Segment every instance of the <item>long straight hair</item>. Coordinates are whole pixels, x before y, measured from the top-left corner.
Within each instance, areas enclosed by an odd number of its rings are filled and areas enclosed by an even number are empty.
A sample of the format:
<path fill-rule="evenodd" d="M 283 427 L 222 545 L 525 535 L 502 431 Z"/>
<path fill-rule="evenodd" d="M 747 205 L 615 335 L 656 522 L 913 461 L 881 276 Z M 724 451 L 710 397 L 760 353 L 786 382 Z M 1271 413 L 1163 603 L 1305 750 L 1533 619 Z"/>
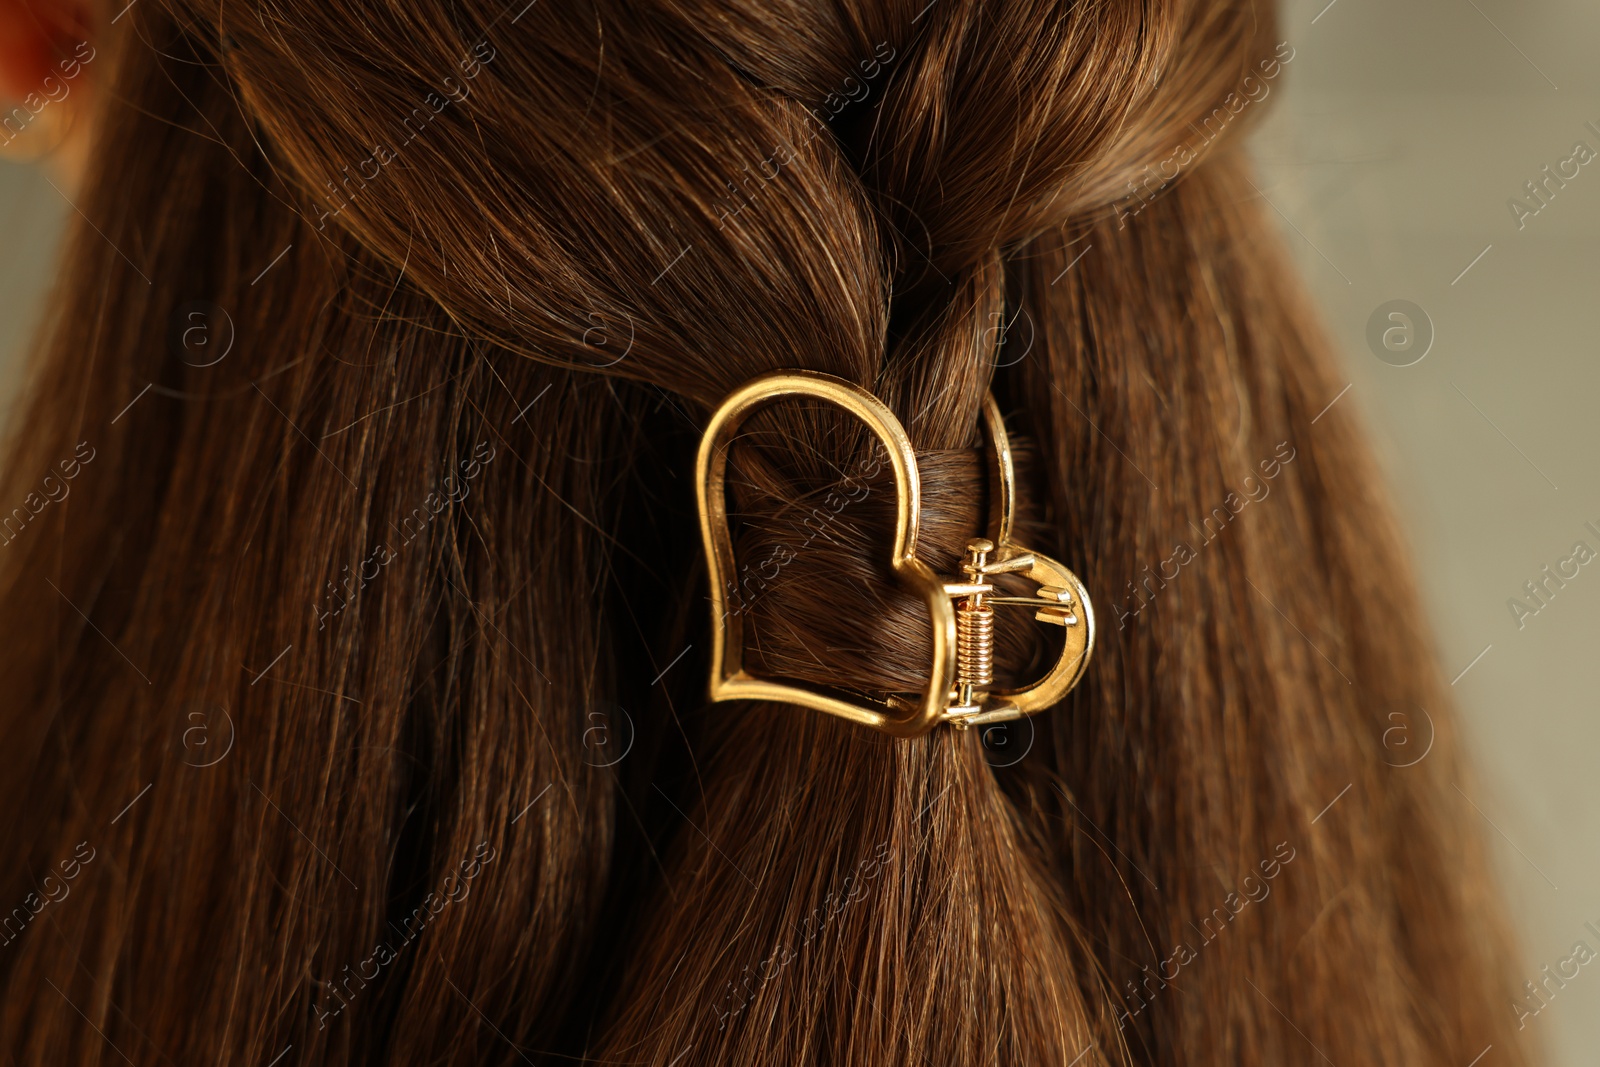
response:
<path fill-rule="evenodd" d="M 96 141 L 0 493 L 0 1042 L 12 1063 L 460 1064 L 534 1062 L 689 1064 L 1467 1064 L 1492 1044 L 1495 1064 L 1523 1063 L 1497 901 L 1461 803 L 1453 718 L 1353 409 L 1261 211 L 1238 141 L 1295 55 L 1263 5 L 1192 0 L 646 0 L 642 2 L 281 0 L 268 6 L 144 0 L 107 26 Z M 1083 574 L 1100 611 L 1100 643 L 1084 682 L 1056 709 L 1008 728 L 893 740 L 789 706 L 706 703 L 707 596 L 691 473 L 698 432 L 721 397 L 756 374 L 788 366 L 827 371 L 873 390 L 909 428 L 928 495 L 921 554 L 946 570 L 981 525 L 986 489 L 977 414 L 992 389 L 1020 445 L 1024 540 Z M 789 403 L 754 419 L 732 455 L 739 572 L 728 579 L 765 672 L 889 692 L 918 686 L 928 625 L 886 577 L 892 487 L 864 437 L 824 407 Z M 1003 634 L 1001 670 L 1021 674 L 1037 650 L 1024 626 Z"/>

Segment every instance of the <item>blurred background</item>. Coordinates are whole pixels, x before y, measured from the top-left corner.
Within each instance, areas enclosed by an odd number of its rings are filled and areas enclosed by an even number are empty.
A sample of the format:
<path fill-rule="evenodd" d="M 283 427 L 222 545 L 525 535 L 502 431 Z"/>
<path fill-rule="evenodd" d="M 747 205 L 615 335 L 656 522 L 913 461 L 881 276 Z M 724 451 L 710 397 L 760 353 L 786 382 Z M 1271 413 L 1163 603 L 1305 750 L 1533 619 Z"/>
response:
<path fill-rule="evenodd" d="M 1600 6 L 1592 0 L 1291 0 L 1282 10 L 1282 36 L 1296 49 L 1253 144 L 1261 187 L 1344 360 L 1349 391 L 1337 402 L 1357 405 L 1372 432 L 1407 532 L 1436 635 L 1437 658 L 1460 709 L 1478 775 L 1456 799 L 1482 821 L 1521 936 L 1525 980 L 1537 982 L 1581 941 L 1599 953 L 1600 877 L 1600 714 L 1600 564 L 1567 563 L 1565 585 L 1551 581 L 1580 540 L 1600 553 L 1600 342 L 1600 155 L 1585 166 L 1577 141 L 1600 154 Z M 1600 1035 L 1600 972 L 1585 967 L 1525 1020 L 1558 1066 L 1593 1064 Z M 1544 583 L 1543 606 L 1526 592 L 1527 582 Z M 1425 721 L 1410 733 L 1419 747 L 1427 738 Z"/>
<path fill-rule="evenodd" d="M 1408 534 L 1436 634 L 1439 666 L 1454 688 L 1478 774 L 1456 800 L 1482 821 L 1522 939 L 1524 980 L 1537 981 L 1583 941 L 1599 952 L 1600 884 L 1600 790 L 1594 786 L 1600 743 L 1600 565 L 1572 562 L 1578 540 L 1600 554 L 1600 422 L 1592 411 L 1600 390 L 1600 159 L 1574 150 L 1578 141 L 1600 154 L 1600 5 L 1591 0 L 1293 0 L 1282 7 L 1282 32 L 1294 55 L 1271 85 L 1269 115 L 1253 136 L 1260 188 L 1343 356 L 1349 389 L 1333 401 L 1358 408 L 1372 432 Z M 20 350 L 50 280 L 53 249 L 73 210 L 38 168 L 0 158 L 0 389 L 0 419 L 8 413 Z M 1600 1035 L 1600 972 L 1584 968 L 1525 1019 L 1559 1066 L 1589 1064 Z M 1393 764 L 1426 757 L 1426 708 L 1389 745 Z M 1525 586 L 1544 582 L 1538 601 Z M 1573 574 L 1558 585 L 1546 572 Z"/>

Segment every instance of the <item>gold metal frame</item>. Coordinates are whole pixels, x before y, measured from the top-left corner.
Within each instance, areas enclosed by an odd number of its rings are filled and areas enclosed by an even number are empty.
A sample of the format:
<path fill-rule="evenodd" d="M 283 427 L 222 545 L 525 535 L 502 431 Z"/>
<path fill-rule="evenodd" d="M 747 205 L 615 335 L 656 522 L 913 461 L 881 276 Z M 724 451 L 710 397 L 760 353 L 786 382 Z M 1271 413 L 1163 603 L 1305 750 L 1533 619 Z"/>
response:
<path fill-rule="evenodd" d="M 985 398 L 983 423 L 996 472 L 991 494 L 990 539 L 970 541 L 962 579 L 944 580 L 916 555 L 920 502 L 920 479 L 911 440 L 891 411 L 872 394 L 840 378 L 812 371 L 773 372 L 744 384 L 726 399 L 705 428 L 697 460 L 697 494 L 710 581 L 712 614 L 711 701 L 750 699 L 791 703 L 848 719 L 901 738 L 917 736 L 948 720 L 958 728 L 1019 718 L 1056 704 L 1082 676 L 1093 647 L 1095 616 L 1086 589 L 1070 570 L 1048 557 L 1018 549 L 1011 541 L 1015 488 L 1011 451 L 1000 410 L 991 396 Z M 760 678 L 744 670 L 743 619 L 727 605 L 725 576 L 737 572 L 726 506 L 727 451 L 736 432 L 755 410 L 787 397 L 812 397 L 837 405 L 864 422 L 886 447 L 896 480 L 898 509 L 890 563 L 898 584 L 925 601 L 932 626 L 933 650 L 927 684 L 919 701 L 892 695 L 882 698 L 800 682 Z M 986 687 L 992 672 L 992 605 L 1034 607 L 1038 621 L 1062 625 L 1067 633 L 1062 652 L 1048 673 L 1032 684 L 1012 691 Z M 998 596 L 988 578 L 999 573 L 1021 573 L 1041 587 L 1033 598 Z"/>

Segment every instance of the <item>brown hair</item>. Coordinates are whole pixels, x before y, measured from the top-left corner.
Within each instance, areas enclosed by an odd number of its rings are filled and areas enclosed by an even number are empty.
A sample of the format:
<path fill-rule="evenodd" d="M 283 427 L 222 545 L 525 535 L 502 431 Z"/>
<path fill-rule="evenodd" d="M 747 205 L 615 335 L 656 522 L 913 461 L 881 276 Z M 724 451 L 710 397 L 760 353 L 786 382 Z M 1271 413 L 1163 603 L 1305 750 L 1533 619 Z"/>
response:
<path fill-rule="evenodd" d="M 1264 220 L 1230 118 L 1286 60 L 1265 7 L 1198 0 L 560 3 L 144 0 L 121 15 L 93 160 L 5 479 L 0 661 L 2 1043 L 14 1062 L 471 1063 L 545 1059 L 617 1063 L 1407 1063 L 1524 1062 L 1506 1002 L 1506 956 L 1480 850 L 1453 786 L 1461 780 L 1446 698 L 1352 410 Z M 1083 574 L 1100 608 L 1100 644 L 1084 683 L 1057 709 L 1012 727 L 895 741 L 794 707 L 704 703 L 707 612 L 691 480 L 699 427 L 730 388 L 781 366 L 824 370 L 870 388 L 899 414 L 925 460 L 927 558 L 945 568 L 978 527 L 985 487 L 976 415 L 991 386 L 1026 449 L 1027 540 Z M 822 407 L 791 403 L 754 419 L 736 447 L 734 501 L 752 646 L 768 671 L 884 689 L 916 684 L 927 627 L 884 581 L 886 484 L 863 438 Z M 1030 646 L 1013 632 L 1001 659 L 1020 671 Z"/>

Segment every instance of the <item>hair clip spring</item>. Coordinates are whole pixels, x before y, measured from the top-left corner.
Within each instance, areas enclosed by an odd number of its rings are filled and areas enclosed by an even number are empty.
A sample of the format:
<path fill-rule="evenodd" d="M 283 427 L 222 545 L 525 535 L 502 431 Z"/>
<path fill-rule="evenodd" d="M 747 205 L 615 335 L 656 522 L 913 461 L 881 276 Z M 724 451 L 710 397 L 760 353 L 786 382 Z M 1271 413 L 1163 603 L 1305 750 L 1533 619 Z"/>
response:
<path fill-rule="evenodd" d="M 1041 584 L 1033 597 L 1012 597 L 995 595 L 995 587 L 988 579 L 1003 573 L 1030 572 L 1039 562 L 1032 552 L 990 560 L 997 546 L 986 538 L 970 540 L 961 570 L 966 582 L 946 583 L 946 592 L 955 598 L 957 679 L 945 718 L 962 730 L 975 721 L 995 721 L 993 710 L 984 708 L 994 679 L 993 661 L 995 606 L 1033 607 L 1036 620 L 1072 628 L 1082 621 L 1075 611 L 1071 589 Z"/>

